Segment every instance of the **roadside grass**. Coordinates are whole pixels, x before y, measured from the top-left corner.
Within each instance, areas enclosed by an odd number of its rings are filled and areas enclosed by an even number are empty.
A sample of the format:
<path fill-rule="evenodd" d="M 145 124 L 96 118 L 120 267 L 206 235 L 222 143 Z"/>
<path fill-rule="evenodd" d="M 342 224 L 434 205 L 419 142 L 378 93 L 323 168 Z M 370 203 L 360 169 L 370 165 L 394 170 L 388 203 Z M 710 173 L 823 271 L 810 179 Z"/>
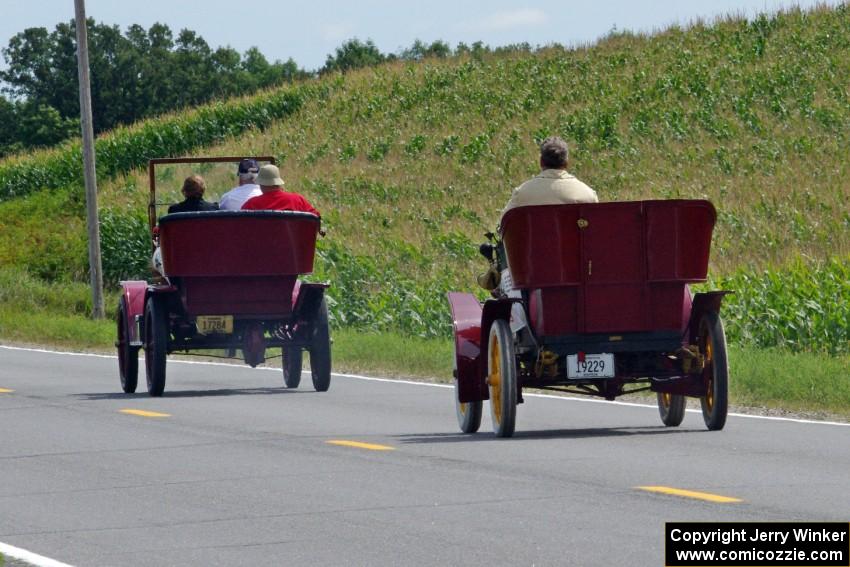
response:
<path fill-rule="evenodd" d="M 3 304 L 0 308 L 0 336 L 5 340 L 34 345 L 47 345 L 86 350 L 103 350 L 111 346 L 115 340 L 115 325 L 111 319 L 103 321 L 95 321 L 83 316 L 51 313 L 22 311 Z"/>
<path fill-rule="evenodd" d="M 850 356 L 830 356 L 824 353 L 793 353 L 781 350 L 732 347 L 730 351 L 730 399 L 733 404 L 754 407 L 761 407 L 791 412 L 826 412 L 846 419 L 850 418 Z"/>
<path fill-rule="evenodd" d="M 334 370 L 354 373 L 363 372 L 371 374 L 377 370 L 383 375 L 403 377 L 417 377 L 430 378 L 443 382 L 449 382 L 452 370 L 453 347 L 449 340 L 415 338 L 386 333 L 363 333 L 348 329 L 337 329 L 332 332 Z"/>

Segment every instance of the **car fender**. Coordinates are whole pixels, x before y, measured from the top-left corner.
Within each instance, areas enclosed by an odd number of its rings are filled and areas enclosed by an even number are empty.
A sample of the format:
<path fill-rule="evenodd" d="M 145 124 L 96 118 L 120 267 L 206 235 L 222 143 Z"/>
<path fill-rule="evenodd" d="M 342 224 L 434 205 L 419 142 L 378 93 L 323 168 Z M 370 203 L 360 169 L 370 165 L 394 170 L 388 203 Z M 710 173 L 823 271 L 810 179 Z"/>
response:
<path fill-rule="evenodd" d="M 128 325 L 128 340 L 132 343 L 138 343 L 140 339 L 138 331 L 139 327 L 136 323 L 136 316 L 141 316 L 144 311 L 144 307 L 148 285 L 146 281 L 135 281 L 121 281 L 120 284 L 127 309 Z"/>
<path fill-rule="evenodd" d="M 447 295 L 452 314 L 453 334 L 454 338 L 455 376 L 458 386 L 458 392 L 459 400 L 464 403 L 488 399 L 487 387 L 479 368 L 482 307 L 477 298 L 472 293 L 450 292 Z"/>
<path fill-rule="evenodd" d="M 688 335 L 690 344 L 696 344 L 699 332 L 699 325 L 703 315 L 708 312 L 712 312 L 719 313 L 724 296 L 735 292 L 729 291 L 708 291 L 694 294 L 688 325 Z"/>
<path fill-rule="evenodd" d="M 326 290 L 331 284 L 325 283 L 305 283 L 297 280 L 293 289 L 292 298 L 292 316 L 295 321 L 309 321 L 315 318 L 320 306 Z"/>
<path fill-rule="evenodd" d="M 509 320 L 512 306 L 518 299 L 508 299 L 488 300 L 482 305 L 474 295 L 469 293 L 449 292 L 448 299 L 452 313 L 455 348 L 456 377 L 458 384 L 458 396 L 460 402 L 465 403 L 489 399 L 489 390 L 486 383 L 487 367 L 487 337 L 493 322 L 498 319 Z"/>

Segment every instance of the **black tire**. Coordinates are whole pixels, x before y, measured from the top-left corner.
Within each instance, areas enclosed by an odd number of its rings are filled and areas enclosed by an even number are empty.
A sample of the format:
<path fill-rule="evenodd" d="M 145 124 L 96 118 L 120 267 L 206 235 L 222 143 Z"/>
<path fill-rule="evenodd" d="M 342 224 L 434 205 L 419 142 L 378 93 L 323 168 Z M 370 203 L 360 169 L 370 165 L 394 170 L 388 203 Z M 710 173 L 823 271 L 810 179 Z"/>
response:
<path fill-rule="evenodd" d="M 116 315 L 117 337 L 116 343 L 119 366 L 119 371 L 120 381 L 123 392 L 128 393 L 133 393 L 137 390 L 138 376 L 138 357 L 139 347 L 134 347 L 129 344 L 129 324 L 128 310 L 125 297 L 122 295 L 119 301 Z"/>
<path fill-rule="evenodd" d="M 455 351 L 454 362 L 454 396 L 457 420 L 461 431 L 466 434 L 476 433 L 480 427 L 483 410 L 483 401 L 478 401 L 462 403 L 459 399 L 459 385 L 457 375 L 457 354 Z"/>
<path fill-rule="evenodd" d="M 327 305 L 326 298 L 323 298 L 312 325 L 313 327 L 311 343 L 309 349 L 309 357 L 313 384 L 316 391 L 323 392 L 329 390 L 331 379 L 331 349 Z"/>
<path fill-rule="evenodd" d="M 287 388 L 293 389 L 298 388 L 301 380 L 302 368 L 302 349 L 298 346 L 284 349 L 283 372 L 284 382 Z"/>
<path fill-rule="evenodd" d="M 728 409 L 728 361 L 725 334 L 722 322 L 718 314 L 714 312 L 706 312 L 700 322 L 699 338 L 701 351 L 705 357 L 705 367 L 703 371 L 703 377 L 706 384 L 706 393 L 701 399 L 702 412 L 706 427 L 710 430 L 722 430 L 726 421 Z"/>
<path fill-rule="evenodd" d="M 168 331 L 168 316 L 166 303 L 162 299 L 152 295 L 146 302 L 145 311 L 145 343 L 144 341 L 147 384 L 149 395 L 153 397 L 158 397 L 163 395 L 166 379 L 166 366 Z"/>
<path fill-rule="evenodd" d="M 685 396 L 681 395 L 658 392 L 657 395 L 658 408 L 661 419 L 664 425 L 670 427 L 675 427 L 680 425 L 684 418 L 686 406 L 686 400 Z"/>
<path fill-rule="evenodd" d="M 490 330 L 488 348 L 488 376 L 487 380 L 490 392 L 491 414 L 494 431 L 497 437 L 511 437 L 515 430 L 517 395 L 517 379 L 515 351 L 512 334 L 507 321 L 501 319 L 494 321 Z"/>

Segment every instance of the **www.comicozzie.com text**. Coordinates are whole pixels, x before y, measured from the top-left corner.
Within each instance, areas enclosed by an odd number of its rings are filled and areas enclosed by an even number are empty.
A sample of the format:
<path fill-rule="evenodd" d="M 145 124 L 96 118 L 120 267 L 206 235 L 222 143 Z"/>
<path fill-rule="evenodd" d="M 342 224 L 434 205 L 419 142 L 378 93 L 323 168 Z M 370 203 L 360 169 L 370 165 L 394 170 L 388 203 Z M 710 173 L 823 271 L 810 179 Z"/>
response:
<path fill-rule="evenodd" d="M 789 530 L 769 530 L 741 528 L 735 529 L 716 529 L 704 531 L 692 531 L 675 528 L 670 533 L 670 539 L 677 542 L 681 541 L 697 544 L 704 543 L 708 544 L 717 543 L 725 545 L 734 542 L 775 542 L 785 545 L 793 535 L 793 542 L 841 542 L 846 541 L 847 531 L 823 530 L 814 530 L 810 528 L 797 528 Z"/>

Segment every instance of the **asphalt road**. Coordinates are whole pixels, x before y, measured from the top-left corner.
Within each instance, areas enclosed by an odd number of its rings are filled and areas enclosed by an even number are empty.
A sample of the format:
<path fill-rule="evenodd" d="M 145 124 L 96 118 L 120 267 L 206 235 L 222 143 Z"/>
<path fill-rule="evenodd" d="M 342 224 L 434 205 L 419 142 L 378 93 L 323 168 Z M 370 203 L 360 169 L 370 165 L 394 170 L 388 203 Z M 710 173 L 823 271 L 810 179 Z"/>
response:
<path fill-rule="evenodd" d="M 469 437 L 458 433 L 450 388 L 336 376 L 328 393 L 315 393 L 306 374 L 298 391 L 284 390 L 280 371 L 170 361 L 165 398 L 120 394 L 115 358 L 0 349 L 0 390 L 0 420 L 0 541 L 76 566 L 239 565 L 549 565 L 662 566 L 664 521 L 850 521 L 850 427 L 730 416 L 724 432 L 706 432 L 699 413 L 688 413 L 681 428 L 663 428 L 654 408 L 529 396 L 518 410 L 517 435 L 499 441 L 491 435 L 487 410 L 481 433 Z M 636 489 L 648 485 L 676 488 L 741 499 L 727 504 Z M 328 441 L 358 442 L 391 448 L 339 445 Z M 124 413 L 122 409 L 168 414 L 158 417 Z"/>

